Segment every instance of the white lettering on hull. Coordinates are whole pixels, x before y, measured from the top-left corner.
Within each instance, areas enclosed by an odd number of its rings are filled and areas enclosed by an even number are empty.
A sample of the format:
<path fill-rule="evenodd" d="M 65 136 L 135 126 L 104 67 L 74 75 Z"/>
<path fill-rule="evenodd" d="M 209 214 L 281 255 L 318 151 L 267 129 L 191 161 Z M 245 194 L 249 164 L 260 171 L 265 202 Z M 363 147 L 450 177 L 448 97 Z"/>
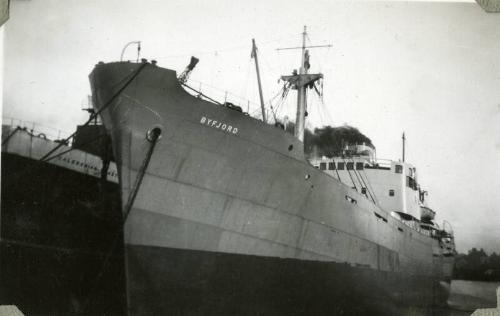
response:
<path fill-rule="evenodd" d="M 239 133 L 238 132 L 238 128 L 223 122 L 219 122 L 216 120 L 211 119 L 204 116 L 203 116 L 200 121 L 201 124 L 230 133 L 235 134 Z"/>

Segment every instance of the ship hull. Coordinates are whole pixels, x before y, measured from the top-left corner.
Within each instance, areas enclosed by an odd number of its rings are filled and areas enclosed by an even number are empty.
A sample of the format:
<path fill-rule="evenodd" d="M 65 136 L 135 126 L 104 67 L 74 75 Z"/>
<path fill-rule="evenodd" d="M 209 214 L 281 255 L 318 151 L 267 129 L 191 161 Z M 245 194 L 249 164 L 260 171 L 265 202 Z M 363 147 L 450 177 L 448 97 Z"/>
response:
<path fill-rule="evenodd" d="M 104 122 L 111 134 L 120 177 L 123 208 L 127 213 L 125 231 L 128 308 L 131 315 L 148 315 L 150 308 L 158 308 L 158 312 L 174 311 L 185 315 L 183 300 L 165 294 L 167 289 L 183 289 L 175 291 L 195 298 L 189 310 L 218 314 L 226 312 L 225 306 L 245 306 L 249 314 L 273 314 L 288 311 L 287 307 L 296 301 L 295 314 L 345 313 L 349 305 L 359 301 L 370 310 L 381 303 L 395 302 L 426 306 L 442 304 L 446 298 L 446 286 L 440 286 L 451 278 L 443 267 L 444 259 L 436 240 L 399 222 L 360 194 L 309 164 L 305 159 L 300 141 L 281 130 L 226 107 L 203 101 L 186 93 L 178 83 L 174 72 L 154 66 L 125 63 L 99 64 L 91 75 L 94 104 L 99 111 L 106 106 L 102 114 Z M 162 138 L 153 149 L 147 134 L 155 128 L 161 128 Z M 107 102 L 121 88 L 125 78 L 136 78 L 111 104 Z M 192 256 L 199 256 L 198 266 L 187 267 L 183 262 L 193 262 Z M 130 196 L 137 196 L 129 210 L 127 202 Z M 205 286 L 216 294 L 211 295 L 197 286 Z M 137 176 L 143 172 L 145 177 L 139 186 Z M 204 263 L 213 268 L 204 274 Z M 315 304 L 306 303 L 311 294 Z M 228 296 L 228 291 L 237 293 Z"/>
<path fill-rule="evenodd" d="M 15 305 L 27 315 L 125 315 L 125 288 L 119 188 L 117 184 L 28 157 L 22 156 L 4 151 L 2 155 L 2 165 L 0 231 L 0 305 Z M 32 148 L 30 142 L 22 143 L 24 135 L 17 135 L 10 139 L 12 147 Z"/>

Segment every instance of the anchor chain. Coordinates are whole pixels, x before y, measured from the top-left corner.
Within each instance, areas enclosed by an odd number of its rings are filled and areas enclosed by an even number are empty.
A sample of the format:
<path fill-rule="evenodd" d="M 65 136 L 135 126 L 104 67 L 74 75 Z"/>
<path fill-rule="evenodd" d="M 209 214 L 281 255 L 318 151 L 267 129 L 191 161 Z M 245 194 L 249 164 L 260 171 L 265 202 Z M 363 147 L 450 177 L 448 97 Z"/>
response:
<path fill-rule="evenodd" d="M 147 132 L 146 138 L 150 145 L 146 155 L 142 164 L 139 170 L 133 187 L 130 193 L 126 204 L 124 209 L 123 216 L 123 220 L 124 224 L 125 224 L 140 187 L 144 176 L 148 166 L 155 147 L 158 141 L 161 137 L 161 129 L 158 127 L 156 127 L 151 130 Z"/>
<path fill-rule="evenodd" d="M 123 217 L 122 221 L 124 226 L 130 213 L 131 209 L 141 185 L 144 176 L 154 151 L 156 145 L 158 141 L 161 137 L 161 130 L 158 126 L 147 132 L 146 139 L 150 144 L 147 152 L 139 171 L 135 181 L 133 189 L 129 195 L 125 209 L 123 213 Z M 100 280 L 117 245 L 120 236 L 116 236 L 109 251 L 106 256 L 104 260 L 100 270 L 94 282 L 95 282 L 94 288 L 89 293 L 84 304 L 85 308 L 90 304 L 91 296 L 98 285 L 99 280 Z"/>

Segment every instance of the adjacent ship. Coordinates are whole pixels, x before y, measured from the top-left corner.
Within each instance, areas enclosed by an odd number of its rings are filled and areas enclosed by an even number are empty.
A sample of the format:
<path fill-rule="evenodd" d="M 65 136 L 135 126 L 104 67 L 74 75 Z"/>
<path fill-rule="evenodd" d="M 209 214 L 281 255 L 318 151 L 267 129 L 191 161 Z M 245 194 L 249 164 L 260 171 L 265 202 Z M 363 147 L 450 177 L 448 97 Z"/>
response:
<path fill-rule="evenodd" d="M 2 128 L 0 240 L 0 305 L 15 305 L 26 315 L 123 315 L 125 302 L 121 211 L 117 172 L 115 164 L 106 153 L 105 135 L 102 125 L 80 126 L 71 143 L 50 129 L 34 124 L 12 119 L 4 121 Z"/>
<path fill-rule="evenodd" d="M 199 92 L 196 96 L 187 92 L 184 80 L 194 63 L 178 78 L 175 71 L 159 67 L 155 61 L 98 63 L 90 75 L 94 106 L 111 136 L 119 176 L 124 227 L 127 310 L 129 315 L 356 315 L 397 314 L 405 307 L 430 307 L 445 304 L 448 295 L 455 250 L 451 228 L 440 227 L 433 221 L 434 212 L 425 202 L 425 193 L 418 184 L 415 166 L 401 161 L 378 161 L 373 154 L 373 148 L 361 145 L 350 147 L 336 157 L 305 157 L 303 143 L 306 112 L 306 89 L 313 87 L 322 75 L 309 73 L 308 53 L 303 44 L 301 66 L 298 72 L 282 77 L 289 87 L 298 91 L 297 113 L 294 136 L 285 131 L 280 124 L 272 125 L 243 113 L 239 107 L 227 103 L 221 104 Z"/>

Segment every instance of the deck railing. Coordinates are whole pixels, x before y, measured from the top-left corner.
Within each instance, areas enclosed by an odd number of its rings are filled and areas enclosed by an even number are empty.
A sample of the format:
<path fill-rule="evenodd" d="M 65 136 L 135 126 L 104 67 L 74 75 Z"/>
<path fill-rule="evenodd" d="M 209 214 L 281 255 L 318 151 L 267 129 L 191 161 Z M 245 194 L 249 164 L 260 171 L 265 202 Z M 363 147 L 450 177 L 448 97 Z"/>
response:
<path fill-rule="evenodd" d="M 187 85 L 196 90 L 211 98 L 216 101 L 222 104 L 228 102 L 240 107 L 244 113 L 248 113 L 248 115 L 258 120 L 262 120 L 262 115 L 261 111 L 260 104 L 254 102 L 230 92 L 210 85 L 196 80 L 190 79 L 187 83 Z M 272 114 L 268 108 L 267 109 L 268 105 L 266 105 L 266 113 L 268 118 L 268 123 L 273 123 L 274 125 L 274 120 L 272 118 Z M 195 92 L 189 89 L 185 89 L 188 93 L 196 97 L 200 96 Z"/>
<path fill-rule="evenodd" d="M 51 140 L 55 140 L 64 139 L 72 134 L 71 133 L 55 128 L 46 126 L 32 121 L 23 120 L 15 118 L 9 117 L 2 117 L 2 126 L 8 126 L 12 128 L 16 128 L 18 127 L 36 136 L 44 138 Z"/>

